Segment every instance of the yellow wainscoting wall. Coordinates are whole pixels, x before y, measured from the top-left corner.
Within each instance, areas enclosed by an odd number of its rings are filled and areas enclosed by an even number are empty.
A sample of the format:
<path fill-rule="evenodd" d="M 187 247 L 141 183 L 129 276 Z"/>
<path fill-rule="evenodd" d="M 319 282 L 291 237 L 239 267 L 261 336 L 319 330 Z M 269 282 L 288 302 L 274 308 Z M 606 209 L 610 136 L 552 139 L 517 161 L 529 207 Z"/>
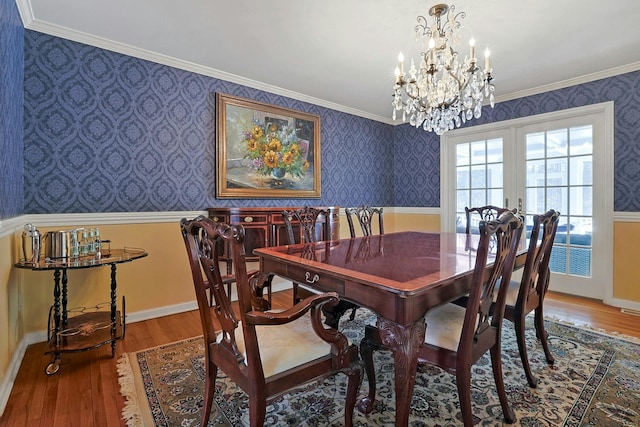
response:
<path fill-rule="evenodd" d="M 638 249 L 638 242 L 640 242 L 640 222 L 615 222 L 614 227 L 613 284 L 613 299 L 640 302 L 640 252 Z"/>
<path fill-rule="evenodd" d="M 0 384 L 4 384 L 7 379 L 7 373 L 14 353 L 20 341 L 24 335 L 24 331 L 19 310 L 20 303 L 18 302 L 20 281 L 16 269 L 13 268 L 13 255 L 15 244 L 15 238 L 12 233 L 0 238 L 0 282 Z M 0 397 L 3 395 L 0 389 Z"/>

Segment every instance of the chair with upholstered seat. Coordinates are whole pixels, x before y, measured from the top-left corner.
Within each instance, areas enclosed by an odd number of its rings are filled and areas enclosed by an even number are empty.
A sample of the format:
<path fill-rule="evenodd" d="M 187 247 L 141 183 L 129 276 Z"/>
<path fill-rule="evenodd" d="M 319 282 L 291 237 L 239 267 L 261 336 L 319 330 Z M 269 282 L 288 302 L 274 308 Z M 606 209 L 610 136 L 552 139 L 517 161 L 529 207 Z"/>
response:
<path fill-rule="evenodd" d="M 519 353 L 530 388 L 536 388 L 537 380 L 531 370 L 527 354 L 525 335 L 525 318 L 528 313 L 535 311 L 534 322 L 537 337 L 541 342 L 547 362 L 553 365 L 554 359 L 549 348 L 544 322 L 543 305 L 545 296 L 549 286 L 549 262 L 559 220 L 559 212 L 550 209 L 543 215 L 533 215 L 533 222 L 524 270 L 520 281 L 511 280 L 507 289 L 505 312 L 504 317 L 514 323 Z"/>
<path fill-rule="evenodd" d="M 494 221 L 503 213 L 509 210 L 508 208 L 503 208 L 491 205 L 476 207 L 465 207 L 466 225 L 465 230 L 466 234 L 473 234 L 477 233 L 477 229 L 471 225 L 480 221 Z"/>
<path fill-rule="evenodd" d="M 498 397 L 507 423 L 515 422 L 515 416 L 508 403 L 502 376 L 501 347 L 501 331 L 506 293 L 506 288 L 499 288 L 495 306 L 493 303 L 498 280 L 510 281 L 522 228 L 523 221 L 511 212 L 506 212 L 495 221 L 481 221 L 479 227 L 480 239 L 477 248 L 475 264 L 466 308 L 452 303 L 446 303 L 427 312 L 425 319 L 427 327 L 425 337 L 425 341 L 419 349 L 418 362 L 433 364 L 451 373 L 455 373 L 463 423 L 467 427 L 474 426 L 471 399 L 471 366 L 489 350 Z M 378 331 L 371 325 L 365 328 L 365 337 L 361 343 L 360 349 L 369 383 L 368 403 L 374 401 L 376 388 L 373 361 L 373 350 L 383 348 Z M 495 251 L 494 267 L 487 272 L 486 267 L 489 256 L 489 241 L 493 239 Z"/>
<path fill-rule="evenodd" d="M 339 299 L 336 293 L 316 294 L 283 311 L 260 311 L 255 309 L 256 296 L 252 291 L 263 278 L 259 272 L 249 277 L 247 273 L 244 245 L 244 227 L 214 222 L 203 215 L 193 220 L 181 220 L 181 229 L 190 264 L 205 342 L 205 391 L 201 427 L 207 426 L 212 406 L 218 369 L 220 369 L 249 396 L 250 426 L 263 426 L 267 403 L 294 388 L 337 372 L 344 372 L 348 377 L 345 407 L 345 425 L 351 426 L 353 413 L 362 373 L 357 349 L 341 332 L 322 325 L 321 308 L 326 305 L 335 305 Z M 231 302 L 226 294 L 219 269 L 219 242 L 230 243 L 238 294 L 238 317 L 234 312 Z M 214 309 L 210 309 L 205 290 L 205 280 L 211 285 L 215 301 Z M 220 330 L 215 330 L 213 315 Z"/>
<path fill-rule="evenodd" d="M 369 236 L 374 234 L 374 225 L 377 221 L 378 227 L 378 234 L 384 234 L 383 207 L 375 208 L 363 205 L 358 207 L 350 208 L 346 208 L 345 211 L 349 227 L 351 238 L 357 237 L 356 228 L 354 222 L 354 217 L 356 218 L 360 227 L 361 233 L 364 236 Z"/>

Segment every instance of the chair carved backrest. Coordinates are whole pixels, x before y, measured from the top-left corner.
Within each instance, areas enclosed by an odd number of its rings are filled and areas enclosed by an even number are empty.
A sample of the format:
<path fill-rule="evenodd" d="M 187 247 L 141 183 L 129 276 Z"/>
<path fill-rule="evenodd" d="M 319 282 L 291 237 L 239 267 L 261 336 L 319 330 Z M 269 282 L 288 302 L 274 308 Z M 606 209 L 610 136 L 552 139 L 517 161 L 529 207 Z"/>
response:
<path fill-rule="evenodd" d="M 295 222 L 300 227 L 301 239 L 300 243 L 310 243 L 318 241 L 319 237 L 317 233 L 317 224 L 322 216 L 324 219 L 321 223 L 323 228 L 322 235 L 327 236 L 331 236 L 330 222 L 329 219 L 330 211 L 325 209 L 306 206 L 296 210 L 286 210 L 282 212 L 283 217 L 287 233 L 289 244 L 295 244 Z"/>
<path fill-rule="evenodd" d="M 529 303 L 533 306 L 537 306 L 540 300 L 545 295 L 549 285 L 549 263 L 552 249 L 559 221 L 560 213 L 552 209 L 543 214 L 533 216 L 533 226 L 531 232 L 530 239 L 525 266 L 520 284 L 520 288 L 516 305 L 525 309 L 525 312 L 531 311 L 532 307 L 528 309 Z"/>
<path fill-rule="evenodd" d="M 221 327 L 224 339 L 219 343 L 230 353 L 234 355 L 239 362 L 245 358 L 238 349 L 235 336 L 238 325 L 238 320 L 232 308 L 230 299 L 226 293 L 219 267 L 219 253 L 223 246 L 220 242 L 226 243 L 234 240 L 242 242 L 244 237 L 244 229 L 232 227 L 222 223 L 215 223 L 202 216 L 193 221 L 181 220 L 181 228 L 189 259 L 205 342 L 207 345 L 216 342 L 217 336 L 210 313 L 214 313 Z M 240 271 L 241 277 L 236 277 L 240 299 L 241 288 L 247 284 L 246 266 L 242 256 L 235 254 L 234 258 L 239 258 L 240 264 L 236 264 L 234 259 L 234 267 Z M 206 292 L 209 287 L 213 298 L 213 310 L 209 309 Z"/>
<path fill-rule="evenodd" d="M 494 221 L 498 219 L 501 214 L 509 210 L 508 208 L 503 208 L 491 205 L 479 207 L 465 207 L 466 223 L 465 230 L 466 234 L 471 234 L 473 230 L 472 229 L 472 223 L 474 218 L 477 217 L 478 221 Z"/>
<path fill-rule="evenodd" d="M 482 221 L 479 226 L 480 238 L 477 251 L 476 260 L 463 328 L 459 344 L 458 353 L 479 355 L 484 354 L 495 342 L 495 338 L 500 339 L 495 330 L 499 331 L 503 319 L 507 286 L 500 286 L 497 297 L 495 297 L 497 281 L 508 283 L 513 270 L 518 247 L 523 227 L 523 220 L 507 210 L 495 221 Z M 489 249 L 491 240 L 495 245 L 495 255 L 494 266 L 489 275 L 485 276 L 485 270 L 490 251 Z M 488 334 L 488 338 L 483 338 L 484 334 Z M 477 350 L 471 350 L 477 346 Z"/>
<path fill-rule="evenodd" d="M 353 217 L 357 218 L 363 236 L 369 236 L 374 234 L 373 229 L 373 225 L 377 219 L 378 225 L 378 234 L 384 234 L 383 209 L 382 207 L 378 208 L 363 206 L 345 209 L 351 237 L 356 237 L 356 231 Z"/>

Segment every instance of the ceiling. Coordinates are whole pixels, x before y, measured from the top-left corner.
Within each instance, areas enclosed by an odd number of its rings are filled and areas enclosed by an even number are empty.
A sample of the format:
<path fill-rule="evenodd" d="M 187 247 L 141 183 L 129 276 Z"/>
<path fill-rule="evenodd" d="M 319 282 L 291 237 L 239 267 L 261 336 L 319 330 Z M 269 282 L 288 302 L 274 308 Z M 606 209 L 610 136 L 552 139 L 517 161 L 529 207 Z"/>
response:
<path fill-rule="evenodd" d="M 409 58 L 419 56 L 414 33 L 417 15 L 428 15 L 428 9 L 437 1 L 415 0 L 268 0 L 16 0 L 26 28 L 77 41 L 326 106 L 391 124 L 391 106 L 396 58 L 400 50 Z M 459 51 L 463 55 L 467 53 L 467 39 L 474 36 L 479 57 L 486 47 L 490 48 L 497 102 L 626 72 L 640 69 L 640 0 L 613 0 L 606 3 L 592 0 L 456 0 L 455 9 L 466 13 Z"/>

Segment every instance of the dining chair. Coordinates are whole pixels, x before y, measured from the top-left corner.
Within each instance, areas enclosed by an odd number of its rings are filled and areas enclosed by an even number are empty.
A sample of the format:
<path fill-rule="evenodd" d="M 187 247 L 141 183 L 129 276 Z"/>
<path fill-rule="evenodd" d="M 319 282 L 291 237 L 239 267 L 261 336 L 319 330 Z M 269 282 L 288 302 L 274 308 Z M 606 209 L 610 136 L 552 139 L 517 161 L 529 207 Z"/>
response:
<path fill-rule="evenodd" d="M 531 370 L 527 354 L 525 335 L 525 316 L 534 310 L 534 323 L 537 337 L 541 342 L 547 362 L 551 365 L 555 362 L 548 345 L 548 335 L 545 329 L 543 308 L 545 295 L 548 289 L 550 276 L 549 263 L 559 220 L 560 213 L 552 209 L 541 215 L 533 215 L 533 224 L 523 273 L 520 281 L 510 280 L 506 295 L 506 300 L 504 317 L 514 323 L 517 342 L 520 356 L 529 386 L 533 388 L 537 387 L 537 380 Z"/>
<path fill-rule="evenodd" d="M 248 395 L 250 426 L 262 426 L 265 420 L 266 406 L 269 402 L 292 389 L 337 372 L 345 373 L 348 378 L 345 402 L 345 426 L 351 426 L 354 408 L 362 374 L 362 367 L 358 357 L 358 349 L 340 332 L 322 325 L 321 307 L 335 304 L 340 300 L 336 293 L 316 294 L 283 311 L 261 311 L 255 309 L 256 296 L 252 291 L 263 278 L 261 273 L 247 274 L 244 244 L 244 229 L 242 225 L 233 226 L 215 222 L 203 215 L 192 220 L 182 219 L 180 223 L 192 274 L 205 343 L 205 391 L 201 427 L 206 426 L 210 417 L 218 369 L 222 371 Z M 226 242 L 230 244 L 238 292 L 238 316 L 234 311 L 221 279 L 219 267 L 219 242 Z M 212 284 L 215 302 L 214 310 L 209 307 L 205 290 L 205 280 Z"/>
<path fill-rule="evenodd" d="M 325 209 L 307 206 L 298 209 L 290 210 L 284 210 L 282 213 L 289 244 L 292 245 L 298 243 L 312 243 L 320 240 L 324 236 L 330 236 L 329 211 Z M 305 297 L 318 292 L 294 281 L 293 286 L 293 299 L 294 305 Z M 325 221 L 318 221 L 323 215 Z"/>
<path fill-rule="evenodd" d="M 358 234 L 355 225 L 354 217 L 357 219 L 362 236 L 370 236 L 374 234 L 374 225 L 377 221 L 378 226 L 377 228 L 379 236 L 380 235 L 384 234 L 383 207 L 377 208 L 363 205 L 357 207 L 345 208 L 345 211 L 349 227 L 350 235 L 351 238 L 355 238 Z M 342 307 L 346 307 L 346 310 L 351 310 L 350 320 L 354 320 L 358 306 L 352 303 L 344 302 Z"/>
<path fill-rule="evenodd" d="M 503 380 L 501 356 L 501 329 L 505 304 L 506 288 L 495 288 L 499 280 L 508 281 L 511 276 L 524 221 L 509 210 L 494 221 L 481 221 L 479 227 L 479 240 L 467 306 L 463 307 L 452 303 L 447 303 L 429 310 L 424 318 L 427 326 L 424 342 L 418 351 L 418 363 L 426 363 L 435 365 L 451 373 L 455 374 L 462 418 L 465 427 L 474 426 L 471 397 L 471 366 L 489 350 L 495 385 L 506 423 L 515 422 L 515 415 L 509 406 Z M 375 368 L 373 362 L 373 351 L 384 348 L 377 330 L 375 326 L 368 325 L 365 330 L 365 336 L 360 345 L 360 350 L 369 382 L 369 394 L 365 399 L 370 403 L 374 402 L 376 389 Z M 486 267 L 489 256 L 489 241 L 495 237 L 495 257 L 492 256 L 494 267 L 487 272 Z M 496 291 L 498 293 L 495 305 L 493 304 Z"/>
<path fill-rule="evenodd" d="M 354 217 L 357 219 L 363 236 L 368 236 L 373 235 L 374 223 L 378 222 L 378 234 L 384 234 L 383 209 L 382 207 L 376 208 L 363 205 L 358 207 L 346 208 L 345 211 L 350 231 L 350 235 L 352 238 L 357 237 L 356 229 L 354 223 Z"/>
<path fill-rule="evenodd" d="M 313 243 L 318 241 L 324 236 L 331 236 L 331 228 L 329 218 L 330 212 L 325 209 L 307 206 L 294 210 L 286 210 L 282 212 L 284 222 L 288 237 L 289 244 L 302 243 Z M 323 310 L 325 317 L 325 324 L 333 328 L 338 328 L 339 321 L 346 311 L 352 309 L 356 306 L 349 301 L 341 300 L 339 303 L 329 309 L 327 308 Z M 293 300 L 294 304 L 305 298 L 318 292 L 314 289 L 309 287 L 304 284 L 293 282 Z M 295 238 L 297 234 L 301 236 L 298 242 Z M 352 320 L 355 315 L 352 312 Z"/>
<path fill-rule="evenodd" d="M 503 208 L 491 205 L 476 207 L 465 207 L 466 224 L 465 231 L 467 235 L 478 231 L 474 228 L 472 229 L 473 220 L 477 217 L 477 221 L 491 221 L 495 220 L 503 213 L 511 209 L 508 208 Z"/>

